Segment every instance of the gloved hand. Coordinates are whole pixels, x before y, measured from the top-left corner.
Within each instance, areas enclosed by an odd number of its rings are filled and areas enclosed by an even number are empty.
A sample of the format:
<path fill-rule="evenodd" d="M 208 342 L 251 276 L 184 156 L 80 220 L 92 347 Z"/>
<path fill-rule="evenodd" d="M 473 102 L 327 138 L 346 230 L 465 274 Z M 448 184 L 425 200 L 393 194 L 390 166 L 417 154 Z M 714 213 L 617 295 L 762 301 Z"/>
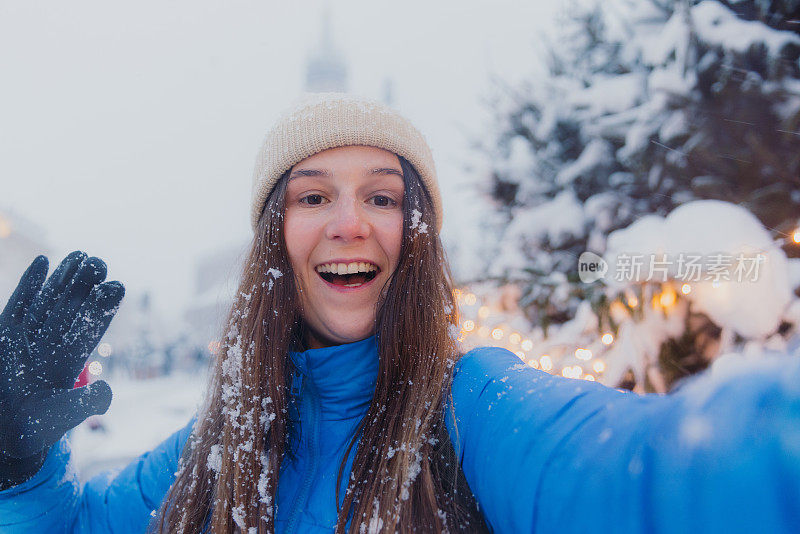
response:
<path fill-rule="evenodd" d="M 88 357 L 96 347 L 109 325 L 124 295 L 124 288 L 120 282 L 103 282 L 107 271 L 105 263 L 97 257 L 86 258 L 86 254 L 76 251 L 67 256 L 46 281 L 48 262 L 44 256 L 37 257 L 25 272 L 0 317 L 0 490 L 16 485 L 32 477 L 41 467 L 51 446 L 69 430 L 91 415 L 105 413 L 110 405 L 112 394 L 108 384 L 101 380 L 77 389 L 73 386 Z"/>

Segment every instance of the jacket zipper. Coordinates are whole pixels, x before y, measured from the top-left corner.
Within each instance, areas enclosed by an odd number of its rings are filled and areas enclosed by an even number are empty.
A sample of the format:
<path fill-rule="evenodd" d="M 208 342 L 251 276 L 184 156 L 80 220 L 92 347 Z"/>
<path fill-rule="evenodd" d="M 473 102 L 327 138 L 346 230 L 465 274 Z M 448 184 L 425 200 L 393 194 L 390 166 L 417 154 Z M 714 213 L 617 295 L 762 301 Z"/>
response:
<path fill-rule="evenodd" d="M 306 381 L 308 392 L 306 403 L 300 402 L 301 406 L 305 408 L 308 414 L 309 427 L 311 431 L 307 440 L 308 460 L 308 466 L 305 473 L 303 484 L 294 501 L 287 523 L 285 533 L 290 534 L 296 531 L 296 526 L 301 510 L 301 504 L 307 500 L 313 481 L 317 466 L 318 420 L 318 412 L 319 408 L 312 381 Z M 297 394 L 299 399 L 302 381 L 302 376 L 298 371 L 293 381 L 292 392 Z"/>

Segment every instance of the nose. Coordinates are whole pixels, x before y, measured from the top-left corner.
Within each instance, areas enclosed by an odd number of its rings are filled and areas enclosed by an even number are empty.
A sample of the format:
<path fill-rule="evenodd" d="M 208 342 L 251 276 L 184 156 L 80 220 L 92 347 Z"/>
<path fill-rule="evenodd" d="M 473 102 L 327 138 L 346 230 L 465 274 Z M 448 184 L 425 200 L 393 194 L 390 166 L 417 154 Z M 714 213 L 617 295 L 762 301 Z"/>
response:
<path fill-rule="evenodd" d="M 363 208 L 356 199 L 350 198 L 339 198 L 331 213 L 331 217 L 326 228 L 326 237 L 330 239 L 340 239 L 345 241 L 349 241 L 368 238 L 371 232 L 371 226 L 366 214 L 364 213 Z"/>

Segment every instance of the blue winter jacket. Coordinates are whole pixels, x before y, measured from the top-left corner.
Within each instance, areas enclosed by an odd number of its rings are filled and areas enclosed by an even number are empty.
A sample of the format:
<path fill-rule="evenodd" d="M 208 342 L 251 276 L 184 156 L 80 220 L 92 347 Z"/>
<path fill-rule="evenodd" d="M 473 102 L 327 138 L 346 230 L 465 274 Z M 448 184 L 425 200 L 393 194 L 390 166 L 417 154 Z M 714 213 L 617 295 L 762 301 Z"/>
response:
<path fill-rule="evenodd" d="M 797 532 L 800 528 L 800 360 L 785 358 L 762 369 L 723 378 L 706 375 L 669 396 L 631 394 L 595 383 L 552 376 L 524 365 L 511 351 L 486 346 L 469 352 L 456 364 L 452 392 L 455 421 L 446 410 L 447 427 L 470 486 L 490 527 L 501 533 L 532 532 Z M 350 436 L 367 410 L 376 380 L 378 358 L 374 336 L 355 343 L 290 354 L 299 374 L 292 387 L 300 402 L 290 413 L 300 431 L 291 435 L 299 454 L 283 462 L 277 497 L 276 531 L 281 532 L 332 532 L 336 521 L 335 487 L 337 470 Z M 31 480 L 0 493 L 0 533 L 58 533 L 63 532 L 142 533 L 173 480 L 178 458 L 192 428 L 191 423 L 116 474 L 100 475 L 79 488 L 74 470 L 69 465 L 69 446 L 64 439 L 52 448 L 42 469 Z M 353 456 L 353 448 L 341 486 L 342 500 Z"/>

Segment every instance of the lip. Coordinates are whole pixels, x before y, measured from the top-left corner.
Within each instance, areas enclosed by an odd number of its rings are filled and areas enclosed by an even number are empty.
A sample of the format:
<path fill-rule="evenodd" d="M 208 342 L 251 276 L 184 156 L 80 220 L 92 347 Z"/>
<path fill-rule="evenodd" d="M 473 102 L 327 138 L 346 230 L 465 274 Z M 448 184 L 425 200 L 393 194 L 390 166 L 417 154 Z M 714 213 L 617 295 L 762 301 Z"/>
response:
<path fill-rule="evenodd" d="M 371 280 L 357 287 L 351 287 L 339 286 L 326 281 L 314 267 L 314 271 L 320 281 L 333 290 L 342 293 L 347 293 L 358 292 L 369 288 L 377 279 L 382 270 L 378 264 L 369 259 L 361 258 L 352 258 L 348 259 L 332 259 L 319 264 L 317 266 L 329 263 L 345 263 L 360 262 L 369 263 L 378 267 L 377 275 Z"/>

